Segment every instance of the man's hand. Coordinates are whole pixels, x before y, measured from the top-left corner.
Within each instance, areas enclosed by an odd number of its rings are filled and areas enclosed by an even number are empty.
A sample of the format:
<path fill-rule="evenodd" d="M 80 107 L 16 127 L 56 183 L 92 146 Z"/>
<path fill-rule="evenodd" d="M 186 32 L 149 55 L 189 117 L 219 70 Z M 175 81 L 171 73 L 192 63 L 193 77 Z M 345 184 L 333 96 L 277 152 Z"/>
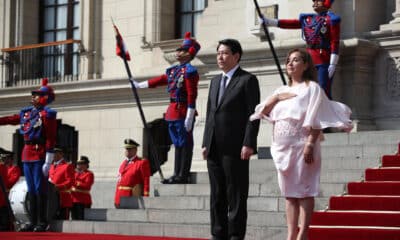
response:
<path fill-rule="evenodd" d="M 254 151 L 251 147 L 245 146 L 243 146 L 241 150 L 241 159 L 244 160 L 249 160 L 251 156 L 252 154 L 253 156 Z"/>
<path fill-rule="evenodd" d="M 202 151 L 203 160 L 207 160 L 208 152 L 206 148 L 204 147 L 203 146 Z"/>

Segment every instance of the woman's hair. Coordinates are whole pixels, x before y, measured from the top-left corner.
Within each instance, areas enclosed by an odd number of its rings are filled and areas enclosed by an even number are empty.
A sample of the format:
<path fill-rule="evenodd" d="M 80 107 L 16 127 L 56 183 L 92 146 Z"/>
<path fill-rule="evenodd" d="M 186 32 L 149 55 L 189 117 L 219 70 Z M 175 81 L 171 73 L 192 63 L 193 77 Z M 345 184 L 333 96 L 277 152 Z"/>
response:
<path fill-rule="evenodd" d="M 286 61 L 285 65 L 288 62 L 289 58 L 292 53 L 296 52 L 300 53 L 300 57 L 301 57 L 305 64 L 308 64 L 308 68 L 303 72 L 302 78 L 307 84 L 309 81 L 313 81 L 317 82 L 317 71 L 314 64 L 311 55 L 304 49 L 296 48 L 291 50 L 290 50 L 287 55 Z M 292 84 L 292 78 L 287 73 L 289 80 L 289 81 L 288 85 L 291 86 Z"/>

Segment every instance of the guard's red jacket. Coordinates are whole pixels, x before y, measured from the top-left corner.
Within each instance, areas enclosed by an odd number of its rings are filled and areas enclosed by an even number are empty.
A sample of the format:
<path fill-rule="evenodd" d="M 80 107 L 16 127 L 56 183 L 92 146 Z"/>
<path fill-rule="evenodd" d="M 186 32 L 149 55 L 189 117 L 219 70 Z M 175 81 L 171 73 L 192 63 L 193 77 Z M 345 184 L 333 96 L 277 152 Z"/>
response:
<path fill-rule="evenodd" d="M 11 189 L 18 180 L 19 179 L 21 175 L 21 171 L 19 167 L 14 165 L 8 165 L 7 167 L 6 165 L 7 171 L 7 178 L 5 182 L 6 186 L 7 193 Z"/>
<path fill-rule="evenodd" d="M 72 188 L 72 199 L 73 203 L 80 203 L 85 205 L 86 206 L 91 206 L 92 202 L 91 196 L 90 193 L 91 188 L 94 182 L 94 176 L 93 172 L 89 171 L 90 170 L 82 171 L 75 170 L 75 179 L 74 184 Z"/>
<path fill-rule="evenodd" d="M 57 128 L 56 113 L 57 112 L 47 107 L 35 108 L 31 106 L 21 109 L 20 114 L 17 114 L 0 118 L 0 125 L 4 125 L 8 124 L 15 125 L 21 125 L 20 132 L 23 135 L 25 143 L 22 153 L 22 162 L 28 162 L 44 160 L 46 152 L 52 152 L 56 141 Z"/>
<path fill-rule="evenodd" d="M 61 159 L 60 161 L 51 165 L 49 172 L 49 181 L 53 183 L 59 192 L 60 198 L 60 208 L 68 208 L 72 207 L 72 198 L 71 189 L 73 185 L 74 181 L 74 169 L 73 165 L 68 163 Z"/>
<path fill-rule="evenodd" d="M 293 29 L 302 29 L 302 35 L 307 45 L 307 50 L 311 55 L 315 65 L 326 64 L 330 64 L 330 54 L 332 53 L 339 54 L 340 32 L 340 17 L 329 11 L 318 14 L 300 14 L 299 19 L 279 19 L 278 24 L 278 28 Z"/>
<path fill-rule="evenodd" d="M 165 121 L 172 121 L 181 120 L 185 119 L 188 106 L 189 107 L 195 109 L 196 107 L 196 100 L 198 92 L 198 86 L 199 76 L 196 68 L 188 63 L 184 63 L 186 64 L 176 65 L 171 67 L 167 69 L 165 74 L 158 77 L 153 78 L 148 81 L 149 88 L 152 88 L 163 85 L 167 85 L 167 90 L 170 96 L 170 103 L 167 109 L 165 116 Z"/>
<path fill-rule="evenodd" d="M 143 196 L 149 196 L 150 169 L 150 165 L 148 159 L 142 159 L 136 156 L 134 159 L 129 162 L 126 158 L 120 166 L 118 180 L 116 188 L 115 199 L 115 205 L 119 207 L 120 201 L 121 196 L 127 197 L 132 196 L 132 190 L 137 184 L 141 184 L 143 187 Z"/>

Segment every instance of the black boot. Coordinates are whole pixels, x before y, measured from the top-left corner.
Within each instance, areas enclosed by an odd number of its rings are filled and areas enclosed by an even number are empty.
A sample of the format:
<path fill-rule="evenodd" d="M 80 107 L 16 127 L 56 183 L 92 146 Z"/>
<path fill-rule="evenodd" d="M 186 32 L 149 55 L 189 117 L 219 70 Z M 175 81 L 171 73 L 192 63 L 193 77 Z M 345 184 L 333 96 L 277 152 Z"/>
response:
<path fill-rule="evenodd" d="M 175 151 L 174 170 L 174 174 L 169 178 L 161 182 L 164 184 L 174 184 L 178 183 L 179 180 L 180 182 L 179 174 L 181 170 L 181 161 L 183 153 L 183 147 L 175 147 Z"/>
<path fill-rule="evenodd" d="M 37 223 L 37 200 L 36 195 L 28 192 L 27 195 L 27 210 L 30 222 L 25 224 L 19 231 L 26 232 L 34 231 L 33 230 Z"/>
<path fill-rule="evenodd" d="M 38 216 L 38 220 L 37 223 L 35 226 L 33 230 L 35 232 L 42 232 L 47 231 L 48 227 L 47 214 L 47 200 L 46 195 L 42 194 L 38 194 L 36 195 L 37 199 Z"/>
<path fill-rule="evenodd" d="M 189 178 L 192 160 L 193 152 L 193 147 L 191 146 L 186 146 L 182 148 L 182 152 L 180 162 L 180 170 L 178 175 L 179 177 L 178 183 L 186 184 L 189 183 Z"/>

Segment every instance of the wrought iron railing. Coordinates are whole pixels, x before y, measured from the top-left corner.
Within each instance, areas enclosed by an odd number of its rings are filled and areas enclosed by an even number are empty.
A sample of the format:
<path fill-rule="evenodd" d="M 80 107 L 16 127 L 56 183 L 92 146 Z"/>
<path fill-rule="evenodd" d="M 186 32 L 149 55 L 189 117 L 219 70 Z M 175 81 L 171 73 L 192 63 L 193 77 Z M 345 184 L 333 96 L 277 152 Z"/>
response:
<path fill-rule="evenodd" d="M 0 88 L 20 86 L 28 86 L 40 84 L 40 79 L 45 77 L 49 78 L 49 82 L 62 82 L 75 81 L 79 80 L 80 72 L 79 66 L 80 40 L 69 40 L 45 43 L 28 45 L 11 48 L 7 48 L 1 49 L 2 54 L 0 57 L 1 71 Z"/>

